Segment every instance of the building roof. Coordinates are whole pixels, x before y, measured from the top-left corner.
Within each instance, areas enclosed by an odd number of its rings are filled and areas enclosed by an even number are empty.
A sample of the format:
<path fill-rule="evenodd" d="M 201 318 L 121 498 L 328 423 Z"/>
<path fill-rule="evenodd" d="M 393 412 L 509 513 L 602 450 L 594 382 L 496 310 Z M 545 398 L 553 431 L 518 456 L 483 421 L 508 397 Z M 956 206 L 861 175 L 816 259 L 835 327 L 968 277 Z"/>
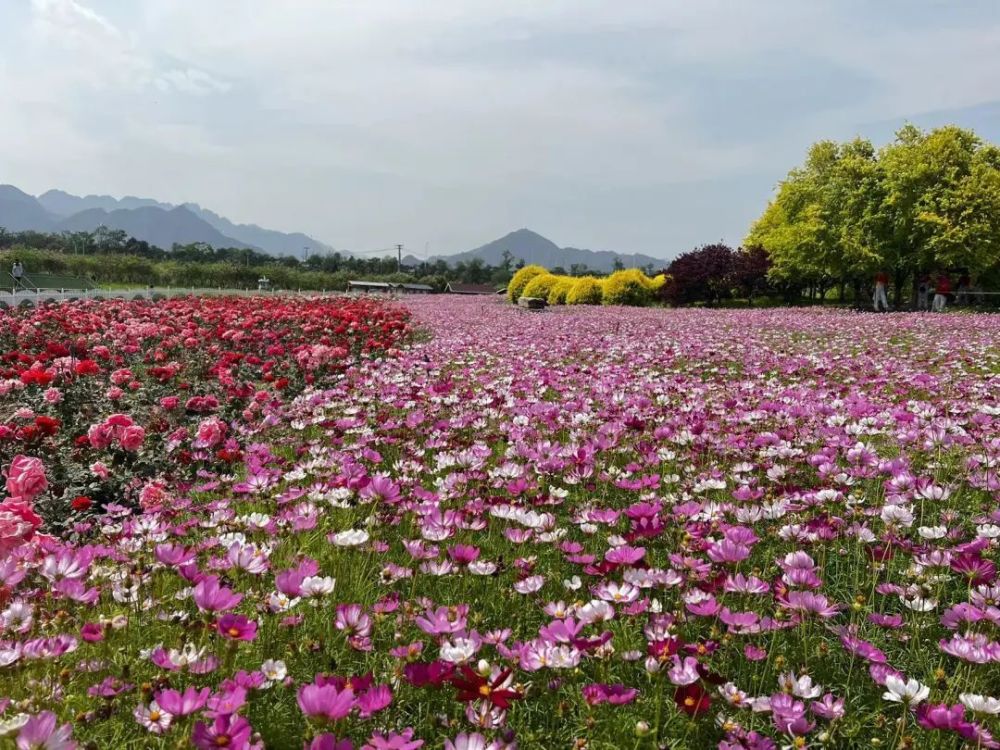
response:
<path fill-rule="evenodd" d="M 484 284 L 470 284 L 449 282 L 447 286 L 447 290 L 452 293 L 461 294 L 471 294 L 492 295 L 497 293 L 497 289 L 494 285 Z"/>
<path fill-rule="evenodd" d="M 352 280 L 347 283 L 351 286 L 379 288 L 389 288 L 393 285 L 387 282 L 370 281 Z"/>
<path fill-rule="evenodd" d="M 414 283 L 399 283 L 393 285 L 397 287 L 405 289 L 420 291 L 433 291 L 433 289 L 430 285 Z"/>

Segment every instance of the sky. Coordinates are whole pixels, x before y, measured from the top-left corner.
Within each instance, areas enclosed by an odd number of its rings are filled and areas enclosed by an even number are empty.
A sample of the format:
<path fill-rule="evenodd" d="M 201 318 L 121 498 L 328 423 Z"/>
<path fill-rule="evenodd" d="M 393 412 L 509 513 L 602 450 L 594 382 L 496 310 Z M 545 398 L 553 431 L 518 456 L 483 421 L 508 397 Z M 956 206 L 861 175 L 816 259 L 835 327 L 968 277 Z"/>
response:
<path fill-rule="evenodd" d="M 401 243 L 416 256 L 466 251 L 520 227 L 529 227 L 562 245 L 667 257 L 711 241 L 738 244 L 783 177 L 815 140 L 864 136 L 881 145 L 906 121 L 927 127 L 954 122 L 1000 142 L 1000 0 L 0 0 L 0 179 L 35 195 L 54 187 L 78 194 L 138 195 L 175 203 L 194 201 L 235 221 L 310 234 L 334 247 L 361 252 Z"/>

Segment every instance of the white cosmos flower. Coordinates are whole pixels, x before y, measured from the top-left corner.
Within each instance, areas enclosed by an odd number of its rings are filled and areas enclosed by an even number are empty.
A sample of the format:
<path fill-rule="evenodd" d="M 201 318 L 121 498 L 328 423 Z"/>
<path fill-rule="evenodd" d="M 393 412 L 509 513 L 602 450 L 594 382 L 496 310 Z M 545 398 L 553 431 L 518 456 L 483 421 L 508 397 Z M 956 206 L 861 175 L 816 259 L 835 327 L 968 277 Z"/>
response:
<path fill-rule="evenodd" d="M 938 605 L 937 600 L 917 596 L 912 598 L 908 598 L 901 596 L 900 598 L 904 606 L 914 611 L 925 612 L 935 609 Z"/>
<path fill-rule="evenodd" d="M 310 576 L 303 579 L 300 588 L 304 596 L 320 596 L 332 593 L 335 587 L 336 581 L 333 577 Z"/>
<path fill-rule="evenodd" d="M 592 600 L 581 607 L 578 611 L 578 620 L 586 624 L 611 620 L 614 616 L 614 609 L 610 603 L 600 600 Z"/>
<path fill-rule="evenodd" d="M 497 569 L 497 565 L 492 562 L 484 560 L 478 560 L 471 563 L 467 566 L 467 570 L 471 573 L 477 575 L 492 575 Z"/>
<path fill-rule="evenodd" d="M 943 526 L 934 526 L 932 527 L 922 526 L 918 528 L 918 533 L 922 538 L 931 540 L 943 538 L 947 533 L 947 527 Z"/>
<path fill-rule="evenodd" d="M 977 534 L 981 537 L 992 539 L 1000 537 L 1000 526 L 993 524 L 984 524 L 977 526 Z"/>
<path fill-rule="evenodd" d="M 286 665 L 283 661 L 268 659 L 262 663 L 260 670 L 269 682 L 277 682 L 285 679 L 287 675 L 287 669 Z"/>
<path fill-rule="evenodd" d="M 366 531 L 358 529 L 351 529 L 334 534 L 331 538 L 333 544 L 340 547 L 348 547 L 361 545 L 368 541 L 369 535 Z"/>
<path fill-rule="evenodd" d="M 928 698 L 930 694 L 930 688 L 917 681 L 912 679 L 905 681 L 891 674 L 885 682 L 886 692 L 882 693 L 885 700 L 902 703 L 906 705 L 919 704 Z"/>
<path fill-rule="evenodd" d="M 1000 700 L 992 697 L 969 693 L 962 693 L 959 697 L 962 704 L 966 706 L 969 710 L 975 713 L 994 715 L 1000 714 Z"/>

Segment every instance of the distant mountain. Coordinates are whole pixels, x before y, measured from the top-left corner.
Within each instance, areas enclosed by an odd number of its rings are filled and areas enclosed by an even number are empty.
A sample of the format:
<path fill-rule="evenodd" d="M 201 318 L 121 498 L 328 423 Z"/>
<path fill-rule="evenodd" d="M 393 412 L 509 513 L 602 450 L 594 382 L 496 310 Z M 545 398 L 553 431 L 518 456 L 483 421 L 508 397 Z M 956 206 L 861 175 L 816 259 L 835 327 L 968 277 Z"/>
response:
<path fill-rule="evenodd" d="M 72 215 L 59 223 L 58 228 L 64 231 L 90 231 L 102 225 L 112 229 L 123 230 L 129 235 L 161 248 L 170 249 L 176 244 L 206 243 L 214 247 L 250 248 L 250 245 L 226 236 L 184 207 L 179 207 L 169 210 L 152 206 L 130 209 L 120 209 L 108 212 L 98 208 L 89 209 Z"/>
<path fill-rule="evenodd" d="M 65 218 L 77 213 L 91 209 L 99 209 L 109 212 L 121 209 L 132 209 L 148 207 L 155 207 L 167 210 L 174 208 L 172 205 L 149 199 L 126 196 L 120 200 L 108 195 L 90 195 L 83 197 L 76 196 L 60 190 L 52 189 L 39 196 L 37 200 L 49 213 Z"/>
<path fill-rule="evenodd" d="M 0 185 L 0 226 L 10 231 L 24 231 L 28 230 L 47 231 L 54 231 L 56 221 L 35 198 L 10 185 Z"/>
<path fill-rule="evenodd" d="M 202 242 L 218 247 L 252 248 L 272 254 L 301 256 L 307 247 L 310 253 L 333 252 L 333 247 L 302 233 L 288 233 L 267 229 L 251 224 L 237 224 L 192 202 L 179 206 L 147 198 L 129 196 L 119 199 L 106 195 L 77 196 L 58 189 L 50 190 L 35 198 L 12 186 L 0 186 L 0 225 L 11 231 L 33 230 L 42 231 L 92 231 L 102 225 L 127 232 L 131 236 L 167 250 L 176 242 L 183 244 Z"/>
<path fill-rule="evenodd" d="M 608 272 L 614 269 L 616 260 L 620 260 L 625 268 L 642 267 L 651 264 L 657 269 L 667 265 L 665 260 L 641 254 L 631 254 L 573 248 L 561 248 L 550 240 L 529 229 L 522 228 L 476 249 L 449 256 L 438 256 L 451 264 L 469 261 L 476 257 L 490 265 L 502 264 L 504 252 L 508 251 L 514 258 L 551 268 L 558 266 L 568 270 L 575 264 L 582 264 L 595 271 Z"/>
<path fill-rule="evenodd" d="M 184 203 L 184 207 L 225 235 L 275 255 L 289 254 L 298 256 L 306 247 L 310 254 L 333 252 L 334 248 L 303 233 L 284 233 L 279 231 L 266 229 L 254 224 L 236 224 L 221 216 L 194 203 Z"/>

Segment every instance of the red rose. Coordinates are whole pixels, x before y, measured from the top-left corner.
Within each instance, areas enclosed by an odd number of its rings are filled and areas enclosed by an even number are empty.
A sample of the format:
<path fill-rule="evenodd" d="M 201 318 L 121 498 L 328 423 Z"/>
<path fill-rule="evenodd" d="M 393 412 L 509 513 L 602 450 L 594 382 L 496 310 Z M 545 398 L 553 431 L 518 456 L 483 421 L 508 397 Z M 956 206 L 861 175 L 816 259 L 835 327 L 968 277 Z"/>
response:
<path fill-rule="evenodd" d="M 71 506 L 73 510 L 81 512 L 88 510 L 93 504 L 91 499 L 86 496 L 82 495 L 75 498 L 71 501 Z"/>
<path fill-rule="evenodd" d="M 78 362 L 75 367 L 75 373 L 80 376 L 91 375 L 95 375 L 100 373 L 100 366 L 93 360 L 89 359 L 85 359 Z"/>

